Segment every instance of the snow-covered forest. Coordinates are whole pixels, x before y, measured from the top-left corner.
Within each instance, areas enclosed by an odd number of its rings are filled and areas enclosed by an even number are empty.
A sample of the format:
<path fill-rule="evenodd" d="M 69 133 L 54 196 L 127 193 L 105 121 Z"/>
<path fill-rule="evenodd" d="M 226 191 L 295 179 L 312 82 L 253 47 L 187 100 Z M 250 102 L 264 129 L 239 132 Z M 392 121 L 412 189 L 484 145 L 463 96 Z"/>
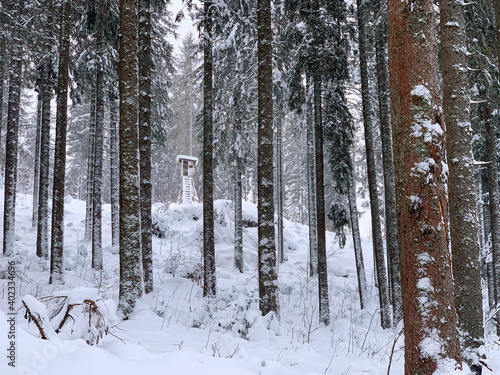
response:
<path fill-rule="evenodd" d="M 439 1 L 221 0 L 0 0 L 0 206 L 2 251 L 0 259 L 0 374 L 9 374 L 183 374 L 264 374 L 413 375 L 500 374 L 500 205 L 498 157 L 500 33 L 500 1 Z"/>

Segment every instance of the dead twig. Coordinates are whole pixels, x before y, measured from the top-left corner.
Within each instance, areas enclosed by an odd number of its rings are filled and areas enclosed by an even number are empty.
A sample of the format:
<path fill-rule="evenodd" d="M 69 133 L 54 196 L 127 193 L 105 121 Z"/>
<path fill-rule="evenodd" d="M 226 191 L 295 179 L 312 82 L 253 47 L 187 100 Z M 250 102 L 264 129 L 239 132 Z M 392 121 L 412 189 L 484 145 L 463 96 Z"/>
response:
<path fill-rule="evenodd" d="M 403 333 L 403 329 L 401 329 L 397 336 L 395 338 L 392 346 L 391 353 L 389 359 L 388 370 L 387 375 L 390 375 L 390 370 L 392 362 L 392 360 L 394 352 L 395 346 L 399 338 Z"/>

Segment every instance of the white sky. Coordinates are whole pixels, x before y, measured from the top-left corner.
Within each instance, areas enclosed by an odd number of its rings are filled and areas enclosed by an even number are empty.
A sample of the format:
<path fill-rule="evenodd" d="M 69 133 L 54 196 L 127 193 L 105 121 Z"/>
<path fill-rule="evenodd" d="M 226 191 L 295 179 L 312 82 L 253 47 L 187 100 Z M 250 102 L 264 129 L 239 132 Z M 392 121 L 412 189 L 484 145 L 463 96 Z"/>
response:
<path fill-rule="evenodd" d="M 181 41 L 185 38 L 187 34 L 191 31 L 195 38 L 198 38 L 198 33 L 191 19 L 188 14 L 188 10 L 184 9 L 184 13 L 185 17 L 179 24 L 177 31 L 179 37 L 177 40 L 170 34 L 167 39 L 174 45 L 174 52 L 176 55 L 179 51 L 179 45 L 181 45 Z M 179 11 L 183 8 L 183 0 L 172 0 L 168 8 L 172 14 L 174 19 Z"/>

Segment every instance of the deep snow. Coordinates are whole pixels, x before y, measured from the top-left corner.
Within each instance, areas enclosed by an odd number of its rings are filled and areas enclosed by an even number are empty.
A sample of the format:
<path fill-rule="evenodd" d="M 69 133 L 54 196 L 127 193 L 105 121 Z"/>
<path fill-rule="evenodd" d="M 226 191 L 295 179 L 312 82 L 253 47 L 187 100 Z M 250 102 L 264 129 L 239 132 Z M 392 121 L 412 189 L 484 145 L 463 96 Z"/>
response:
<path fill-rule="evenodd" d="M 18 195 L 16 231 L 17 305 L 26 294 L 39 297 L 78 287 L 96 288 L 107 305 L 112 334 L 105 335 L 97 346 L 88 346 L 70 327 L 52 340 L 41 340 L 35 325 L 24 320 L 22 308 L 17 315 L 17 369 L 7 367 L 8 330 L 6 280 L 0 280 L 0 374 L 47 374 L 54 375 L 107 374 L 134 375 L 142 373 L 155 374 L 255 374 L 272 375 L 291 374 L 386 375 L 392 348 L 402 326 L 384 331 L 380 327 L 376 290 L 373 285 L 373 272 L 371 239 L 365 235 L 363 246 L 370 296 L 369 306 L 361 311 L 359 307 L 353 247 L 349 237 L 345 248 L 340 250 L 333 233 L 327 233 L 328 270 L 331 314 L 331 325 L 327 327 L 318 324 L 317 278 L 307 278 L 308 227 L 285 220 L 284 236 L 287 261 L 279 265 L 280 321 L 271 316 L 262 317 L 258 311 L 257 290 L 257 228 L 244 228 L 244 273 L 240 274 L 233 265 L 233 234 L 234 218 L 231 201 L 215 201 L 216 217 L 215 230 L 218 297 L 203 299 L 200 285 L 202 204 L 171 205 L 168 209 L 159 203 L 154 206 L 157 233 L 162 233 L 162 238 L 153 237 L 155 291 L 142 298 L 132 319 L 125 321 L 115 321 L 113 300 L 118 301 L 118 249 L 111 247 L 110 206 L 105 204 L 103 211 L 104 272 L 96 273 L 90 269 L 91 246 L 82 242 L 84 232 L 85 202 L 67 198 L 65 209 L 65 284 L 61 286 L 48 285 L 49 262 L 35 257 L 36 230 L 31 227 L 31 196 Z M 499 345 L 488 335 L 487 354 L 492 374 L 500 373 Z M 403 335 L 394 347 L 390 374 L 403 374 Z M 244 203 L 244 219 L 256 221 L 257 211 L 255 205 Z M 368 233 L 370 215 L 364 214 L 361 224 Z M 0 257 L 0 276 L 7 267 L 7 259 Z"/>

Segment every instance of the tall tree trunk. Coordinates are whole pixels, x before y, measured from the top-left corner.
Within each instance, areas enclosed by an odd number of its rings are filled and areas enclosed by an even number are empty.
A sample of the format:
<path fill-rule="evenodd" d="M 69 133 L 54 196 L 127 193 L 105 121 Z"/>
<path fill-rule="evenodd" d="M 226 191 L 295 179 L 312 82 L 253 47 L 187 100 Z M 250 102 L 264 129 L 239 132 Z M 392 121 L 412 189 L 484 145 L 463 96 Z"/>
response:
<path fill-rule="evenodd" d="M 216 287 L 214 233 L 214 222 L 213 193 L 214 189 L 213 166 L 213 93 L 212 72 L 213 66 L 212 43 L 212 15 L 211 13 L 212 1 L 205 1 L 204 6 L 204 13 L 205 17 L 204 24 L 204 67 L 203 90 L 204 97 L 203 118 L 203 247 L 204 269 L 204 279 L 203 296 L 216 296 Z"/>
<path fill-rule="evenodd" d="M 378 98 L 381 132 L 382 154 L 384 177 L 385 218 L 386 242 L 391 293 L 393 309 L 393 325 L 397 325 L 402 318 L 402 298 L 400 268 L 397 234 L 397 221 L 395 188 L 392 143 L 392 132 L 390 120 L 389 95 L 389 79 L 387 67 L 386 53 L 387 41 L 387 11 L 378 16 L 382 18 L 376 24 L 376 58 Z"/>
<path fill-rule="evenodd" d="M 15 228 L 15 211 L 17 179 L 18 143 L 19 118 L 20 110 L 20 102 L 22 79 L 23 58 L 22 49 L 23 43 L 21 35 L 21 12 L 22 2 L 16 2 L 12 5 L 12 23 L 11 58 L 9 76 L 9 92 L 7 121 L 5 175 L 4 206 L 3 256 L 14 256 Z"/>
<path fill-rule="evenodd" d="M 258 0 L 257 11 L 258 44 L 257 48 L 258 68 L 257 78 L 258 82 L 258 174 L 257 178 L 258 192 L 258 259 L 259 293 L 260 300 L 259 307 L 262 314 L 266 315 L 270 312 L 278 313 L 276 259 L 275 244 L 273 170 L 273 87 L 272 62 L 271 0 Z"/>
<path fill-rule="evenodd" d="M 61 7 L 61 24 L 59 44 L 59 61 L 57 91 L 56 137 L 55 142 L 54 173 L 52 214 L 51 251 L 51 260 L 49 284 L 60 282 L 64 282 L 63 268 L 64 230 L 64 206 L 66 159 L 66 139 L 68 116 L 68 90 L 71 28 L 71 0 L 65 0 Z"/>
<path fill-rule="evenodd" d="M 100 62 L 96 73 L 96 101 L 94 147 L 94 163 L 92 177 L 92 265 L 92 269 L 101 270 L 103 266 L 102 239 L 102 186 L 103 148 L 104 126 L 104 98 L 105 92 L 103 62 Z M 101 45 L 103 36 L 99 34 L 98 48 L 102 57 L 103 50 Z"/>
<path fill-rule="evenodd" d="M 315 137 L 315 153 L 316 175 L 316 201 L 317 223 L 318 262 L 318 277 L 319 299 L 319 321 L 325 325 L 329 325 L 330 317 L 328 289 L 327 260 L 326 253 L 326 239 L 325 216 L 324 183 L 323 139 L 322 109 L 321 84 L 321 78 L 319 74 L 319 66 L 315 66 L 313 76 L 313 83 L 314 87 L 313 94 L 314 101 Z"/>
<path fill-rule="evenodd" d="M 486 141 L 486 148 L 487 158 L 489 162 L 488 167 L 489 208 L 491 232 L 491 242 L 493 261 L 492 263 L 493 271 L 495 309 L 500 305 L 500 197 L 498 179 L 498 168 L 496 144 L 495 127 L 494 123 L 495 119 L 490 117 L 485 122 L 487 136 Z M 497 312 L 495 319 L 496 319 L 497 332 L 500 336 L 500 312 Z"/>
<path fill-rule="evenodd" d="M 313 89 L 312 78 L 310 74 L 306 74 L 306 116 L 307 126 L 306 130 L 307 154 L 307 171 L 308 187 L 307 191 L 308 195 L 308 213 L 309 235 L 309 276 L 312 277 L 317 274 L 318 264 L 318 260 L 317 225 L 317 211 L 316 199 L 317 195 L 316 188 L 316 175 L 315 152 L 314 127 L 313 106 Z"/>
<path fill-rule="evenodd" d="M 139 116 L 140 158 L 140 180 L 141 202 L 141 239 L 143 270 L 143 276 L 145 293 L 147 294 L 153 291 L 153 264 L 152 235 L 151 231 L 152 221 L 151 215 L 152 201 L 151 164 L 151 100 L 152 96 L 151 87 L 151 68 L 152 64 L 151 49 L 151 0 L 139 0 L 139 48 L 138 52 L 139 66 Z"/>
<path fill-rule="evenodd" d="M 241 149 L 242 129 L 242 113 L 240 104 L 241 98 L 241 87 L 238 85 L 235 89 L 233 102 L 235 115 L 233 137 L 234 174 L 234 208 L 235 212 L 234 253 L 234 265 L 242 274 L 244 265 L 243 250 L 242 205 L 242 172 Z"/>
<path fill-rule="evenodd" d="M 119 245 L 119 175 L 118 171 L 119 167 L 118 132 L 117 133 L 118 113 L 118 104 L 115 92 L 110 94 L 110 168 L 111 204 L 112 238 L 112 246 L 115 247 Z"/>
<path fill-rule="evenodd" d="M 359 227 L 358 214 L 356 199 L 356 192 L 353 171 L 349 178 L 348 194 L 350 213 L 350 218 L 353 241 L 353 245 L 355 254 L 355 258 L 358 281 L 358 287 L 360 299 L 360 304 L 361 310 L 367 306 L 368 296 L 365 272 L 363 257 L 362 246 Z"/>
<path fill-rule="evenodd" d="M 3 166 L 3 159 L 4 141 L 2 137 L 4 128 L 3 114 L 4 100 L 4 92 L 5 86 L 4 88 L 5 78 L 5 67 L 7 62 L 6 53 L 7 55 L 6 46 L 5 34 L 0 37 L 0 175 L 4 167 Z"/>
<path fill-rule="evenodd" d="M 486 120 L 486 130 L 488 135 L 487 142 L 487 151 L 490 164 L 488 165 L 489 177 L 490 203 L 490 212 L 492 239 L 493 265 L 493 270 L 495 287 L 494 291 L 495 295 L 495 302 L 497 309 L 500 305 L 500 200 L 498 182 L 498 163 L 496 145 L 496 135 L 498 115 L 492 120 Z M 500 56 L 500 1 L 494 1 L 495 9 L 496 42 L 497 62 L 499 68 L 500 66 L 500 61 L 497 60 Z M 496 321 L 497 335 L 500 335 L 500 310 L 496 316 Z"/>
<path fill-rule="evenodd" d="M 283 99 L 281 94 L 277 89 L 276 99 L 278 108 L 276 112 L 277 118 L 275 119 L 276 127 L 276 200 L 277 222 L 277 237 L 276 241 L 277 245 L 277 259 L 279 263 L 283 263 L 285 259 L 284 249 L 283 228 L 283 202 L 284 196 L 283 192 L 282 171 L 282 129 L 283 107 Z"/>
<path fill-rule="evenodd" d="M 137 39 L 138 25 L 137 0 L 120 0 L 119 76 L 120 112 L 120 248 L 120 279 L 119 308 L 125 320 L 131 315 L 137 301 L 143 293 L 142 284 L 142 265 L 141 242 L 140 211 L 139 131 L 138 126 L 138 80 Z"/>
<path fill-rule="evenodd" d="M 94 176 L 93 178 L 95 158 L 95 141 L 96 119 L 96 103 L 95 88 L 92 88 L 90 107 L 89 137 L 88 146 L 88 162 L 87 169 L 86 192 L 86 206 L 85 229 L 84 240 L 89 243 L 92 240 L 93 218 L 93 184 Z"/>
<path fill-rule="evenodd" d="M 446 125 L 446 149 L 449 166 L 448 186 L 452 265 L 457 310 L 462 344 L 462 352 L 464 359 L 475 374 L 481 374 L 480 354 L 479 348 L 484 345 L 484 337 L 480 259 L 479 234 L 474 173 L 474 158 L 472 148 L 473 134 L 470 119 L 467 67 L 467 38 L 465 26 L 463 3 L 456 0 L 440 0 L 441 45 L 443 84 L 443 113 Z"/>
<path fill-rule="evenodd" d="M 391 320 L 389 295 L 384 255 L 384 251 L 380 218 L 380 209 L 378 195 L 376 169 L 374 145 L 373 122 L 368 72 L 367 49 L 367 24 L 369 12 L 368 3 L 358 0 L 357 3 L 359 39 L 359 45 L 360 65 L 362 96 L 363 115 L 368 179 L 371 213 L 373 245 L 378 288 L 379 290 L 379 299 L 382 329 L 391 327 Z"/>
<path fill-rule="evenodd" d="M 51 126 L 51 103 L 53 91 L 52 74 L 52 62 L 51 51 L 53 40 L 50 34 L 46 34 L 44 42 L 43 49 L 44 57 L 43 55 L 40 85 L 40 91 L 42 103 L 41 116 L 40 143 L 40 160 L 37 202 L 38 206 L 37 210 L 38 214 L 37 225 L 37 256 L 47 258 L 49 253 L 49 238 L 48 234 L 49 228 L 49 190 L 50 168 L 50 142 L 51 138 L 50 134 Z M 46 6 L 47 22 L 49 30 L 52 26 L 53 21 L 52 16 L 53 9 L 51 0 L 47 0 L 45 6 Z"/>
<path fill-rule="evenodd" d="M 40 161 L 40 146 L 41 128 L 42 106 L 42 97 L 40 92 L 37 99 L 37 122 L 35 145 L 34 170 L 33 198 L 32 213 L 32 227 L 37 227 L 38 211 L 38 201 L 39 183 Z M 0 131 L 1 134 L 1 128 Z"/>
<path fill-rule="evenodd" d="M 398 218 L 398 241 L 400 250 L 403 287 L 403 311 L 405 338 L 405 375 L 429 375 L 441 368 L 461 368 L 461 355 L 457 328 L 450 255 L 448 247 L 447 206 L 444 165 L 444 133 L 441 120 L 438 64 L 435 29 L 435 6 L 432 0 L 424 0 L 410 4 L 396 0 L 389 0 L 388 9 L 390 92 L 393 132 L 394 159 Z"/>

